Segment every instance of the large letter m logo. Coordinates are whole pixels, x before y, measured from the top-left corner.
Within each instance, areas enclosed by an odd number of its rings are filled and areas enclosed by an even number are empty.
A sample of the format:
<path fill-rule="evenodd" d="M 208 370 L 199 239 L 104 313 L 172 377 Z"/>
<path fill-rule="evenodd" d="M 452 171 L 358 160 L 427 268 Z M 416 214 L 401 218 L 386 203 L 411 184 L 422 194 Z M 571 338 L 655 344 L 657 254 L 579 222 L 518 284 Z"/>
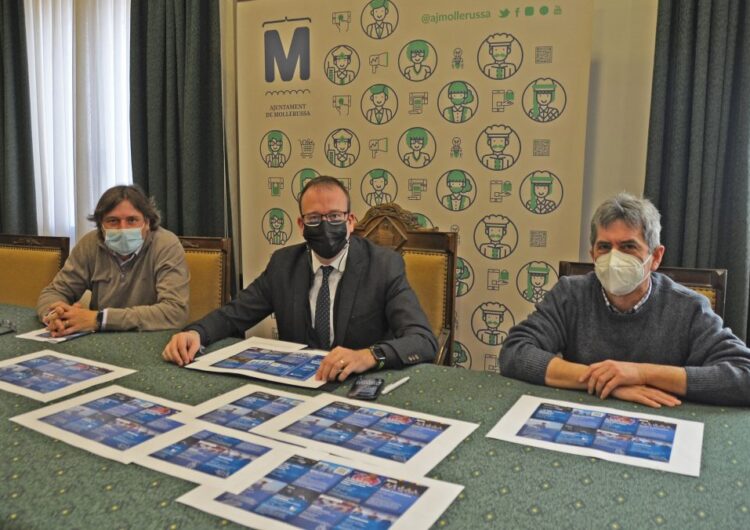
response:
<path fill-rule="evenodd" d="M 274 30 L 266 31 L 264 35 L 265 55 L 265 82 L 273 82 L 275 78 L 275 65 L 278 65 L 279 75 L 283 81 L 291 81 L 294 75 L 298 63 L 300 67 L 300 80 L 308 80 L 310 76 L 310 34 L 309 27 L 298 27 L 294 31 L 288 55 L 285 51 L 278 31 Z"/>

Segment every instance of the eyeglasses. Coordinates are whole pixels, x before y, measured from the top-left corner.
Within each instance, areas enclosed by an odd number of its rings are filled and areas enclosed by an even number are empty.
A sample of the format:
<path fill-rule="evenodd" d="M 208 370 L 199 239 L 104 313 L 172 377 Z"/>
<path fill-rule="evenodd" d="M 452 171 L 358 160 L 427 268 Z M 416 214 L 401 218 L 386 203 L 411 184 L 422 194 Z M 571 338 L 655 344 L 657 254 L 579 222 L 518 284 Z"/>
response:
<path fill-rule="evenodd" d="M 17 331 L 17 327 L 16 323 L 10 320 L 4 319 L 0 321 L 0 335 L 10 333 L 14 333 Z"/>
<path fill-rule="evenodd" d="M 332 225 L 338 225 L 343 223 L 348 219 L 349 212 L 337 211 L 333 211 L 326 214 L 312 213 L 302 215 L 303 223 L 307 226 L 314 227 L 319 226 L 323 219 Z"/>

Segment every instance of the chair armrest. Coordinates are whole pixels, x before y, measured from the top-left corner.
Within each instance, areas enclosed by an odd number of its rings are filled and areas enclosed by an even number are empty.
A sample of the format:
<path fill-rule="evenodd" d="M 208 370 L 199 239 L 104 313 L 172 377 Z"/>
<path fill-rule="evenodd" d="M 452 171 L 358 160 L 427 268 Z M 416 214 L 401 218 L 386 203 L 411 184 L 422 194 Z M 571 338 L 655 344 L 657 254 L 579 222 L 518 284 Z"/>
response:
<path fill-rule="evenodd" d="M 443 328 L 437 338 L 438 342 L 438 346 L 434 363 L 438 365 L 446 365 L 450 361 L 451 353 L 451 345 L 449 340 L 450 336 L 450 332 L 448 328 Z"/>

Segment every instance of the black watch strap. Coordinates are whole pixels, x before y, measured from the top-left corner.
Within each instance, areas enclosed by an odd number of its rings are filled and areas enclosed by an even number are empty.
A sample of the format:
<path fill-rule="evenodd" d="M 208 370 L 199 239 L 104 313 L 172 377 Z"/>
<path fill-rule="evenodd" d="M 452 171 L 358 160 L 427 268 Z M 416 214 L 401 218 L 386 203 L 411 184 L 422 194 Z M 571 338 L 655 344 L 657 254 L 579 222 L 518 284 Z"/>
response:
<path fill-rule="evenodd" d="M 368 347 L 371 353 L 376 362 L 375 370 L 381 370 L 385 366 L 386 358 L 385 354 L 380 346 L 376 345 Z"/>
<path fill-rule="evenodd" d="M 104 312 L 101 310 L 97 311 L 96 322 L 97 328 L 96 326 L 96 331 L 101 331 L 103 326 Z"/>

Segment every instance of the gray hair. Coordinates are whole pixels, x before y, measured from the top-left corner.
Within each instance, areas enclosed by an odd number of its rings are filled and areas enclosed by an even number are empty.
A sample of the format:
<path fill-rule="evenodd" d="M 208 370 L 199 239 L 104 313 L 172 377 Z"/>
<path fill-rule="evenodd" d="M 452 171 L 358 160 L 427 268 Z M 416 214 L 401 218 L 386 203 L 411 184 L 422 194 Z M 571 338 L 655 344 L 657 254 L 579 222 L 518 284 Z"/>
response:
<path fill-rule="evenodd" d="M 660 220 L 661 215 L 655 206 L 648 199 L 640 198 L 625 192 L 621 192 L 612 198 L 608 199 L 599 206 L 593 216 L 591 222 L 590 240 L 592 248 L 596 242 L 598 227 L 606 228 L 615 221 L 620 220 L 633 229 L 641 229 L 643 237 L 649 248 L 649 252 L 653 252 L 660 244 L 661 225 Z"/>

